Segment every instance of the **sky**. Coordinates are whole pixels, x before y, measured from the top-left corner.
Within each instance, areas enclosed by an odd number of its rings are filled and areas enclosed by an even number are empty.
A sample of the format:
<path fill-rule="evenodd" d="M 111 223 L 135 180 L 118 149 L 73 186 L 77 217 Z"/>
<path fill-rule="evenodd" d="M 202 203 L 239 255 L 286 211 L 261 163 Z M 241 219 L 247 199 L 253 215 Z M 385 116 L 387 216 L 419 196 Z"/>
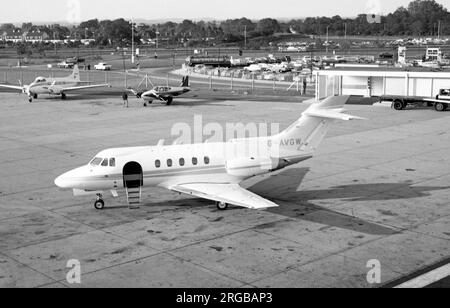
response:
<path fill-rule="evenodd" d="M 407 6 L 412 0 L 307 0 L 41 0 L 37 1 L 21 0 L 1 0 L 2 8 L 0 12 L 0 24 L 10 22 L 16 23 L 27 22 L 59 22 L 76 23 L 94 18 L 103 19 L 130 18 L 151 20 L 168 19 L 194 19 L 211 18 L 220 20 L 244 17 L 255 19 L 259 19 L 267 17 L 279 18 L 307 17 L 340 15 L 344 17 L 353 17 L 361 13 L 389 13 L 401 6 Z M 450 0 L 436 0 L 442 4 L 450 10 Z"/>

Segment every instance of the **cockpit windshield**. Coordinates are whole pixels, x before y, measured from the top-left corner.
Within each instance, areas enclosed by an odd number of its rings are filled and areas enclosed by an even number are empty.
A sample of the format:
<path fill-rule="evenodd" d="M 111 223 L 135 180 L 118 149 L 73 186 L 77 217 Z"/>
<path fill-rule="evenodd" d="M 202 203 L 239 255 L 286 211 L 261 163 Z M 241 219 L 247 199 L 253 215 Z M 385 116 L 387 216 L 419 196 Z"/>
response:
<path fill-rule="evenodd" d="M 115 167 L 116 165 L 116 159 L 114 158 L 107 158 L 95 157 L 89 164 L 92 166 L 97 167 L 95 166 L 110 167 Z"/>
<path fill-rule="evenodd" d="M 36 77 L 35 83 L 39 83 L 46 82 L 46 79 L 43 77 L 38 77 L 37 79 Z"/>
<path fill-rule="evenodd" d="M 102 163 L 103 159 L 98 157 L 94 158 L 90 163 L 90 165 L 94 166 L 98 166 Z"/>

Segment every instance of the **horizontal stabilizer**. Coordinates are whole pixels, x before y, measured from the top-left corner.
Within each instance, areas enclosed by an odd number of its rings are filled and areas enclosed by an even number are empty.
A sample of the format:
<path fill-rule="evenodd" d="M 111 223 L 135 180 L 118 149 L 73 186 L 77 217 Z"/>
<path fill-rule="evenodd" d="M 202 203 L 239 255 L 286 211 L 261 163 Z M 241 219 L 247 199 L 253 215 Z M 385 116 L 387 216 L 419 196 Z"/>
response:
<path fill-rule="evenodd" d="M 354 120 L 367 120 L 364 118 L 347 114 L 340 112 L 343 110 L 341 109 L 317 109 L 315 110 L 310 110 L 305 112 L 304 115 L 311 116 L 309 117 L 314 117 L 330 119 L 341 120 L 345 121 Z"/>

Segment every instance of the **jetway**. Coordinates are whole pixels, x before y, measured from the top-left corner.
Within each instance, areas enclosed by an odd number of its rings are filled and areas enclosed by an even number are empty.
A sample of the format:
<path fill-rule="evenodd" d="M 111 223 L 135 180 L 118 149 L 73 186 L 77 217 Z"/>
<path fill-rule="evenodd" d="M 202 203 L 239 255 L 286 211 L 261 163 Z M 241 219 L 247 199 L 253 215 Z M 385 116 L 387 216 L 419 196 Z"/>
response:
<path fill-rule="evenodd" d="M 392 95 L 403 96 L 434 97 L 438 94 L 440 89 L 446 88 L 450 88 L 450 72 L 434 72 L 390 70 L 380 70 L 324 70 L 316 72 L 316 99 L 322 99 L 329 96 L 338 95 L 350 95 L 368 97 L 388 96 Z"/>

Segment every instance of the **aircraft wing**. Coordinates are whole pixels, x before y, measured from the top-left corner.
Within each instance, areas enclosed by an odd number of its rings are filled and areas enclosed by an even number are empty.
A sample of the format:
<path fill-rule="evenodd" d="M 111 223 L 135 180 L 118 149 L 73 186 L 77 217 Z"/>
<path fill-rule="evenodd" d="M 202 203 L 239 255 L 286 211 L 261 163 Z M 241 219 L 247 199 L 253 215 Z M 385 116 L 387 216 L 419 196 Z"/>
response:
<path fill-rule="evenodd" d="M 251 209 L 260 210 L 269 208 L 278 207 L 278 205 L 255 194 L 243 188 L 237 184 L 223 184 L 201 183 L 189 183 L 172 186 L 170 190 L 189 195 L 192 195 L 201 198 L 219 202 L 224 202 L 229 204 Z"/>
<path fill-rule="evenodd" d="M 6 85 L 0 84 L 0 87 L 5 88 L 17 90 L 23 91 L 24 88 L 21 86 Z"/>
<path fill-rule="evenodd" d="M 81 86 L 65 88 L 64 88 L 60 91 L 65 93 L 68 92 L 69 92 L 81 90 L 88 89 L 99 88 L 110 87 L 110 85 L 108 84 L 98 84 L 100 85 L 95 85 Z"/>
<path fill-rule="evenodd" d="M 165 100 L 163 96 L 157 93 L 154 93 L 154 96 L 161 101 L 163 101 L 164 103 Z"/>

